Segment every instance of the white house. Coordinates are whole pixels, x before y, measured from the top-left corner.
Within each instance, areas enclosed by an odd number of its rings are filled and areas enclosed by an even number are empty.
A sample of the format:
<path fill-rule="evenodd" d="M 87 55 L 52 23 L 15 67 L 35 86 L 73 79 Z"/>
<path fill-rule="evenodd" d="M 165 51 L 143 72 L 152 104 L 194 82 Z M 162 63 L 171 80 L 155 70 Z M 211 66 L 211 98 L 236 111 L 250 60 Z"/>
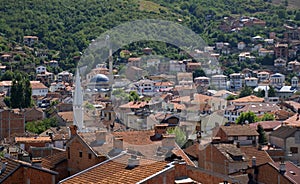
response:
<path fill-rule="evenodd" d="M 38 74 L 47 72 L 46 71 L 46 67 L 44 66 L 39 66 L 36 68 L 36 73 Z"/>
<path fill-rule="evenodd" d="M 213 75 L 211 78 L 211 85 L 217 89 L 221 90 L 222 89 L 226 89 L 227 87 L 227 76 L 223 75 Z"/>
<path fill-rule="evenodd" d="M 244 74 L 238 73 L 232 73 L 234 74 L 230 74 L 230 88 L 234 90 L 238 90 L 242 88 L 244 83 L 244 78 L 245 78 Z"/>
<path fill-rule="evenodd" d="M 137 86 L 139 93 L 145 93 L 154 92 L 155 90 L 155 84 L 154 86 L 155 82 L 154 81 L 146 79 L 142 80 L 141 80 L 135 83 L 136 87 Z"/>
<path fill-rule="evenodd" d="M 39 81 L 30 81 L 30 83 L 32 90 L 32 96 L 46 96 L 48 93 L 48 87 L 47 87 L 42 83 Z"/>
<path fill-rule="evenodd" d="M 269 80 L 270 74 L 271 73 L 263 71 L 258 73 L 257 72 L 257 77 L 259 82 L 264 82 L 268 80 Z"/>
<path fill-rule="evenodd" d="M 273 87 L 278 88 L 282 88 L 284 86 L 285 82 L 285 75 L 278 73 L 274 73 L 276 74 L 272 74 L 270 77 L 270 82 L 272 83 L 270 83 Z"/>
<path fill-rule="evenodd" d="M 287 61 L 286 60 L 281 58 L 278 58 L 274 60 L 274 66 L 276 67 L 285 68 L 286 66 Z"/>
<path fill-rule="evenodd" d="M 247 77 L 249 78 L 245 78 L 245 86 L 252 87 L 256 87 L 258 84 L 258 78 L 254 77 Z"/>

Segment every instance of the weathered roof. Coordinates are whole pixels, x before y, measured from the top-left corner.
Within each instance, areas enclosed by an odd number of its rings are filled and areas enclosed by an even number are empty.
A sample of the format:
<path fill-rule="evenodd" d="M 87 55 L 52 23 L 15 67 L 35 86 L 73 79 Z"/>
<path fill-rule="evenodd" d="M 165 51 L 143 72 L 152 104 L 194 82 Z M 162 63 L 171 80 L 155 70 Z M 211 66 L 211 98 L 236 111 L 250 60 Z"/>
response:
<path fill-rule="evenodd" d="M 277 137 L 283 139 L 285 139 L 293 135 L 297 130 L 297 128 L 289 126 L 282 126 L 272 132 L 270 133 L 270 137 L 273 136 L 273 137 Z"/>
<path fill-rule="evenodd" d="M 232 101 L 232 102 L 237 103 L 242 103 L 257 102 L 263 102 L 264 100 L 264 98 L 256 97 L 255 95 L 252 95 L 248 96 L 240 98 L 233 100 Z"/>
<path fill-rule="evenodd" d="M 144 179 L 157 173 L 162 170 L 167 166 L 167 162 L 159 162 L 143 158 L 139 158 L 139 165 L 132 168 L 128 167 L 128 160 L 131 156 L 128 154 L 122 154 L 118 156 L 87 169 L 81 172 L 63 180 L 59 182 L 64 184 L 73 183 L 103 183 L 112 184 L 110 183 L 129 184 L 136 183 Z"/>
<path fill-rule="evenodd" d="M 245 153 L 248 159 L 248 166 L 252 167 L 252 158 L 255 157 L 256 159 L 256 165 L 264 164 L 265 163 L 270 162 L 272 163 L 273 161 L 266 151 L 262 150 L 258 150 L 256 147 L 250 146 L 243 146 L 240 148 L 243 153 Z"/>
<path fill-rule="evenodd" d="M 49 143 L 47 142 L 52 142 L 49 136 L 45 137 L 36 136 L 34 137 L 15 137 L 15 142 L 18 143 L 29 143 L 42 142 Z"/>
<path fill-rule="evenodd" d="M 257 136 L 259 135 L 257 131 L 256 132 L 256 128 L 253 128 L 247 125 L 231 125 L 229 126 L 221 126 L 220 129 L 222 129 L 227 135 L 228 136 Z"/>
<path fill-rule="evenodd" d="M 42 158 L 42 167 L 49 169 L 53 169 L 57 164 L 67 159 L 67 156 L 65 151 L 63 151 L 52 155 L 50 155 L 44 158 Z"/>

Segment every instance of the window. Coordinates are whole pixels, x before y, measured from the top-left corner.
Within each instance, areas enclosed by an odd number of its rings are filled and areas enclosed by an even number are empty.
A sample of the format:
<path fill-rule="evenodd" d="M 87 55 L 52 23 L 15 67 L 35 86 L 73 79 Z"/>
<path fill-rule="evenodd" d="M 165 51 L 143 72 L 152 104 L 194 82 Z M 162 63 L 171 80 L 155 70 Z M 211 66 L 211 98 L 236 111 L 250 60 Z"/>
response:
<path fill-rule="evenodd" d="M 92 154 L 90 153 L 88 153 L 88 158 L 91 159 L 92 158 Z"/>
<path fill-rule="evenodd" d="M 247 140 L 254 140 L 254 137 L 252 136 L 247 136 Z"/>
<path fill-rule="evenodd" d="M 238 136 L 233 136 L 233 140 L 238 140 Z"/>
<path fill-rule="evenodd" d="M 297 154 L 298 152 L 298 147 L 290 147 L 290 152 L 293 154 Z"/>
<path fill-rule="evenodd" d="M 82 151 L 79 151 L 79 157 L 82 157 Z"/>

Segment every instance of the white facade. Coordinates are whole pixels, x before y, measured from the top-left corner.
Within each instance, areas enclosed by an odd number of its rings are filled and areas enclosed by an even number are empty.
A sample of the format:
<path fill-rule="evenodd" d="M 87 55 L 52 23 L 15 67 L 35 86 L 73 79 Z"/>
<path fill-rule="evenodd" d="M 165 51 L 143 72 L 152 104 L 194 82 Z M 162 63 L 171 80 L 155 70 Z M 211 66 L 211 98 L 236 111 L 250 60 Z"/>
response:
<path fill-rule="evenodd" d="M 155 82 L 150 80 L 141 80 L 137 82 L 136 85 L 138 88 L 139 93 L 141 93 L 154 92 L 155 90 Z"/>
<path fill-rule="evenodd" d="M 48 93 L 48 88 L 47 87 L 45 88 L 36 88 L 32 89 L 32 96 L 46 96 Z"/>
<path fill-rule="evenodd" d="M 257 87 L 258 85 L 258 78 L 252 77 L 247 77 L 249 78 L 245 78 L 245 86 L 252 87 Z"/>
<path fill-rule="evenodd" d="M 234 90 L 238 90 L 242 88 L 244 83 L 244 74 L 238 73 L 233 73 L 235 74 L 230 74 L 230 88 Z"/>
<path fill-rule="evenodd" d="M 276 74 L 272 74 L 270 77 L 271 85 L 276 88 L 280 88 L 284 86 L 285 82 L 285 77 L 284 75 L 279 73 L 274 73 Z"/>
<path fill-rule="evenodd" d="M 227 76 L 223 75 L 213 75 L 211 78 L 211 85 L 217 89 L 226 89 L 227 87 Z"/>
<path fill-rule="evenodd" d="M 264 82 L 268 80 L 269 80 L 270 74 L 269 72 L 259 72 L 257 75 L 259 83 L 260 82 Z"/>

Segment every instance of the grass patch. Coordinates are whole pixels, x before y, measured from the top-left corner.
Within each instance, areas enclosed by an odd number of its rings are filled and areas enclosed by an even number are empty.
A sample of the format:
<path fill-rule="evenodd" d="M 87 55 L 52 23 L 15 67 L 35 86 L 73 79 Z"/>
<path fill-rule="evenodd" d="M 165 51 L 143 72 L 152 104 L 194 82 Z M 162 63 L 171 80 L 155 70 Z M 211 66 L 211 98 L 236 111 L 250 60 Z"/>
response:
<path fill-rule="evenodd" d="M 156 3 L 150 1 L 142 0 L 140 1 L 139 2 L 139 10 L 143 11 L 152 12 L 160 13 L 162 11 L 167 12 L 168 9 L 167 8 L 160 5 Z"/>

